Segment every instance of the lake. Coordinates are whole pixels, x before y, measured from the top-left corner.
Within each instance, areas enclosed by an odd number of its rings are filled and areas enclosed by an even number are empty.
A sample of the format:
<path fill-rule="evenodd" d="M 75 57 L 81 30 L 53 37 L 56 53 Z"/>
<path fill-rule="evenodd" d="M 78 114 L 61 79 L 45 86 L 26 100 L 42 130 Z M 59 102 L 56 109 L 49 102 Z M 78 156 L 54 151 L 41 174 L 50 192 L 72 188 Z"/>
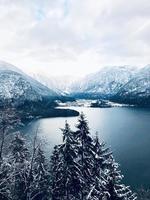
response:
<path fill-rule="evenodd" d="M 89 122 L 89 126 L 92 134 L 94 135 L 97 130 L 101 140 L 106 142 L 108 147 L 109 145 L 113 152 L 116 161 L 120 164 L 120 168 L 125 177 L 124 180 L 125 183 L 130 185 L 135 188 L 142 186 L 146 187 L 150 187 L 150 109 L 146 108 L 137 108 L 131 107 L 129 108 L 125 107 L 103 108 L 93 108 L 77 107 L 72 108 L 78 111 L 83 111 L 87 118 Z M 69 117 L 67 118 L 61 117 L 57 118 L 52 118 L 40 119 L 32 122 L 23 128 L 23 132 L 26 134 L 33 134 L 38 128 L 38 132 L 39 136 L 45 140 L 47 145 L 51 150 L 55 144 L 59 144 L 62 140 L 60 128 L 64 127 L 65 119 L 69 122 L 73 130 L 77 121 L 77 117 Z"/>

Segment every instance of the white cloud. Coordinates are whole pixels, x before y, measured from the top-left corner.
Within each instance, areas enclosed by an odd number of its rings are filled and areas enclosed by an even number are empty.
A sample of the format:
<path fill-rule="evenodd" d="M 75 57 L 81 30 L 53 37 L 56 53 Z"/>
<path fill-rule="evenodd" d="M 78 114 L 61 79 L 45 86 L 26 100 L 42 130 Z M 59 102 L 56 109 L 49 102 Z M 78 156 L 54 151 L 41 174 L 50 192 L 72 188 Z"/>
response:
<path fill-rule="evenodd" d="M 43 1 L 39 0 L 0 0 L 0 59 L 14 64 L 19 66 L 26 71 L 37 71 L 56 75 L 57 74 L 72 74 L 80 75 L 98 70 L 101 66 L 108 65 L 119 65 L 123 64 L 140 65 L 144 65 L 150 62 L 150 41 L 149 37 L 150 29 L 150 0 L 128 0 L 124 1 L 116 0 L 54 0 L 47 0 Z"/>

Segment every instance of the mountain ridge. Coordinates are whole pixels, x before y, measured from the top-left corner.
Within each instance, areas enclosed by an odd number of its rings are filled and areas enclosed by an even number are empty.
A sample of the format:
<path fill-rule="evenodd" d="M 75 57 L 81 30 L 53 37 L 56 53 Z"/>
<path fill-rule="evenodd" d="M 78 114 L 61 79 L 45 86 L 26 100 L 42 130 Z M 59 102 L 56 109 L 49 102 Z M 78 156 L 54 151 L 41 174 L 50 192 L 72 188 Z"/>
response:
<path fill-rule="evenodd" d="M 54 91 L 43 85 L 39 82 L 33 79 L 33 78 L 26 74 L 18 68 L 13 65 L 10 64 L 3 61 L 0 61 L 0 100 L 1 104 L 5 102 L 3 101 L 9 101 L 16 102 L 13 104 L 22 104 L 26 101 L 34 101 L 32 102 L 42 101 L 43 98 L 49 98 L 53 99 L 56 97 L 60 96 L 60 94 L 59 94 Z"/>
<path fill-rule="evenodd" d="M 5 86 L 0 88 L 0 100 L 3 94 L 7 96 L 13 95 L 13 88 L 15 81 L 15 77 L 20 77 L 20 84 L 23 84 L 23 91 L 26 91 L 26 98 L 30 101 L 35 100 L 42 101 L 42 97 L 47 98 L 60 100 L 63 95 L 66 99 L 70 97 L 80 99 L 78 98 L 83 98 L 87 99 L 91 98 L 96 99 L 100 98 L 105 99 L 112 100 L 116 102 L 137 104 L 140 105 L 140 104 L 144 105 L 146 100 L 146 105 L 150 105 L 150 64 L 146 65 L 145 67 L 139 68 L 135 66 L 123 65 L 125 66 L 108 66 L 101 69 L 97 72 L 88 75 L 78 80 L 75 80 L 71 77 L 66 76 L 57 78 L 58 77 L 49 78 L 42 75 L 37 74 L 33 74 L 30 76 L 21 71 L 21 70 L 10 64 L 2 61 L 0 61 L 0 84 Z M 21 93 L 21 85 L 17 88 L 18 81 L 15 86 L 14 91 L 19 90 Z M 9 93 L 10 89 L 12 90 L 12 93 Z M 20 94 L 18 92 L 15 97 Z M 13 80 L 10 79 L 10 75 Z"/>
<path fill-rule="evenodd" d="M 96 99 L 100 98 L 114 101 L 116 102 L 140 105 L 145 105 L 144 101 L 147 101 L 146 105 L 150 105 L 149 99 L 150 99 L 149 95 L 150 87 L 149 83 L 150 77 L 150 64 L 149 64 L 145 66 L 141 68 L 140 68 L 136 66 L 122 65 L 124 66 L 109 66 L 101 68 L 99 71 L 91 74 L 89 74 L 82 78 L 76 81 L 66 81 L 66 89 L 65 87 L 65 83 L 61 89 L 59 86 L 59 90 L 67 91 L 66 95 L 67 94 L 74 98 Z M 56 82 L 59 82 L 60 79 L 55 78 L 57 79 L 52 83 Z M 131 89 L 131 84 L 133 89 L 132 91 Z M 57 88 L 57 83 L 55 87 Z M 124 95 L 127 94 L 128 92 L 128 95 Z"/>

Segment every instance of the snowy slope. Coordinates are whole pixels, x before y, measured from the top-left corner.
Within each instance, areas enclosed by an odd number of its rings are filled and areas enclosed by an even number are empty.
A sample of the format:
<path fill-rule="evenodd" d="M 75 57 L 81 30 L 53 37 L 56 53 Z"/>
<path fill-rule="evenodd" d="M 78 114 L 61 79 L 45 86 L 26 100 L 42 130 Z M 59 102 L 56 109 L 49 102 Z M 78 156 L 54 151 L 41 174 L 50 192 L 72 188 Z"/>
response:
<path fill-rule="evenodd" d="M 149 99 L 150 89 L 150 64 L 141 69 L 137 67 L 129 66 L 112 66 L 103 68 L 96 73 L 91 74 L 77 81 L 72 78 L 64 77 L 48 77 L 37 74 L 32 75 L 34 78 L 46 86 L 53 89 L 61 94 L 67 94 L 73 97 L 78 98 L 94 98 L 92 99 L 102 98 L 114 100 L 118 102 L 126 103 L 130 103 L 135 104 L 133 103 L 143 104 L 143 100 L 145 103 L 150 105 Z"/>
<path fill-rule="evenodd" d="M 60 95 L 59 94 L 48 88 L 32 78 L 25 74 L 20 70 L 14 66 L 12 65 L 1 61 L 0 64 L 0 102 L 2 103 L 6 100 L 10 100 L 10 99 L 17 104 L 18 104 L 22 103 L 26 101 L 30 101 L 34 102 L 41 101 L 45 98 L 51 98 L 53 99 Z"/>
<path fill-rule="evenodd" d="M 33 101 L 31 102 L 41 101 L 44 99 L 60 99 L 60 97 L 65 98 L 61 95 L 68 95 L 79 98 L 81 97 L 86 98 L 99 98 L 112 99 L 118 102 L 127 103 L 134 103 L 143 104 L 143 102 L 150 105 L 150 65 L 148 65 L 139 70 L 137 67 L 127 66 L 114 66 L 102 68 L 99 72 L 91 74 L 77 81 L 72 77 L 64 76 L 66 77 L 50 77 L 38 74 L 31 74 L 32 78 L 24 73 L 19 69 L 12 65 L 11 64 L 0 61 L 0 102 L 3 102 L 5 100 L 11 99 L 15 102 L 20 103 L 27 101 Z"/>
<path fill-rule="evenodd" d="M 103 68 L 98 72 L 87 76 L 82 80 L 81 80 L 75 84 L 72 85 L 71 88 L 72 93 L 83 93 L 98 94 L 102 96 L 109 97 L 113 96 L 118 93 L 118 92 L 122 86 L 126 84 L 128 81 L 132 79 L 136 72 L 136 68 L 135 67 L 125 66 L 114 66 L 110 67 L 107 67 Z"/>
<path fill-rule="evenodd" d="M 147 65 L 147 66 L 138 71 L 138 73 L 122 88 L 120 90 L 116 96 L 115 98 L 124 103 L 138 104 L 143 105 L 150 105 L 150 65 Z"/>

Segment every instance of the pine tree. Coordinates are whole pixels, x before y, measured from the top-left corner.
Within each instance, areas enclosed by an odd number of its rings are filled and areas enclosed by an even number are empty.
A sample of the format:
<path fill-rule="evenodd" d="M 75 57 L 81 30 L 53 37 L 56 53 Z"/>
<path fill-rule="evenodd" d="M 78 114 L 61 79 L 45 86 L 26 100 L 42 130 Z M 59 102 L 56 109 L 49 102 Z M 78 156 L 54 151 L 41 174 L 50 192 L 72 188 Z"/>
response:
<path fill-rule="evenodd" d="M 60 163 L 59 154 L 59 150 L 58 145 L 55 145 L 54 148 L 51 158 L 50 163 L 50 174 L 51 178 L 50 176 L 51 182 L 50 181 L 51 195 L 51 199 L 53 200 L 57 199 L 57 195 L 58 197 L 57 192 L 58 194 L 60 193 L 58 187 L 57 189 L 57 182 L 59 173 L 58 172 L 59 166 L 58 164 Z M 58 189 L 58 192 L 57 190 Z"/>
<path fill-rule="evenodd" d="M 64 197 L 65 195 L 65 189 L 64 184 L 65 186 L 64 179 L 64 161 L 61 150 L 61 145 L 57 145 L 56 147 L 55 145 L 54 151 L 51 157 L 51 194 L 52 200 L 62 200 L 66 197 Z"/>
<path fill-rule="evenodd" d="M 130 187 L 124 185 L 122 182 L 123 175 L 121 175 L 121 173 L 118 169 L 119 166 L 118 163 L 116 163 L 112 155 L 111 154 L 108 169 L 108 186 L 107 184 L 108 192 L 108 199 L 111 200 L 136 200 L 137 198 L 135 194 L 130 190 Z"/>
<path fill-rule="evenodd" d="M 40 146 L 39 146 L 36 153 L 34 161 L 33 172 L 34 180 L 33 178 L 32 189 L 32 200 L 48 200 L 50 195 L 50 177 L 48 169 L 48 167 L 44 153 Z"/>
<path fill-rule="evenodd" d="M 105 147 L 105 143 L 100 143 L 97 135 L 94 141 L 90 135 L 88 124 L 82 112 L 79 117 L 77 127 L 77 131 L 73 133 L 70 129 L 70 127 L 67 122 L 64 129 L 62 129 L 63 135 L 63 144 L 55 146 L 53 154 L 51 160 L 51 175 L 52 179 L 51 183 L 52 195 L 52 200 L 111 200 L 135 200 L 136 196 L 130 189 L 130 188 L 122 184 L 122 175 L 118 169 L 118 165 L 115 161 L 109 148 Z"/>
<path fill-rule="evenodd" d="M 83 113 L 81 113 L 78 119 L 78 124 L 76 125 L 77 129 L 76 134 L 77 139 L 80 145 L 79 154 L 79 161 L 81 168 L 83 179 L 84 180 L 82 186 L 82 195 L 81 200 L 85 199 L 91 190 L 93 186 L 93 183 L 92 170 L 94 162 L 93 158 L 94 154 L 93 149 L 94 148 L 93 144 L 93 140 L 90 134 L 88 123 Z"/>
<path fill-rule="evenodd" d="M 94 145 L 93 151 L 94 153 L 94 162 L 92 172 L 93 182 L 92 184 L 93 186 L 88 196 L 88 199 L 94 199 L 96 200 L 104 198 L 107 194 L 107 176 L 105 172 L 105 171 L 107 168 L 109 162 L 109 158 L 111 154 L 109 148 L 105 148 L 105 143 L 100 143 L 99 139 L 97 133 L 96 136 L 93 141 Z"/>
<path fill-rule="evenodd" d="M 29 162 L 29 152 L 26 146 L 26 144 L 25 140 L 21 135 L 20 133 L 17 133 L 12 141 L 10 145 L 11 152 L 10 157 L 11 173 L 11 177 L 10 182 L 11 182 L 10 186 L 11 194 L 13 200 L 26 200 L 26 190 L 27 178 Z"/>
<path fill-rule="evenodd" d="M 53 178 L 52 199 L 55 200 L 60 200 L 80 199 L 81 193 L 80 194 L 81 188 L 82 175 L 81 173 L 79 165 L 76 160 L 77 158 L 77 151 L 76 147 L 77 143 L 74 138 L 73 132 L 72 132 L 68 123 L 66 121 L 65 127 L 62 131 L 63 135 L 63 144 L 60 145 L 56 147 L 52 158 L 53 168 L 52 172 Z M 56 167 L 55 163 L 56 164 L 58 165 Z"/>

